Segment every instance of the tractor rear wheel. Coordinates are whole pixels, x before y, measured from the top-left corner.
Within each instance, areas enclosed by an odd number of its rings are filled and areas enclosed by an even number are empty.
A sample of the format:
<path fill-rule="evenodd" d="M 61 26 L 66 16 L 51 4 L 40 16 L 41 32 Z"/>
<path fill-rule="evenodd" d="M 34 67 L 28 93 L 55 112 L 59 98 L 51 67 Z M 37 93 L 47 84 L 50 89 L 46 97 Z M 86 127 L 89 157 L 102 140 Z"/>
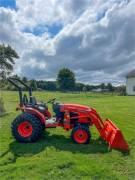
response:
<path fill-rule="evenodd" d="M 71 137 L 74 142 L 80 144 L 88 144 L 90 140 L 91 136 L 90 132 L 88 127 L 79 125 L 77 126 L 72 130 Z"/>
<path fill-rule="evenodd" d="M 37 141 L 41 136 L 42 134 L 42 125 L 39 119 L 33 115 L 32 115 L 28 113 L 24 113 L 20 115 L 12 122 L 12 133 L 15 138 L 18 142 L 21 142 L 28 143 Z"/>

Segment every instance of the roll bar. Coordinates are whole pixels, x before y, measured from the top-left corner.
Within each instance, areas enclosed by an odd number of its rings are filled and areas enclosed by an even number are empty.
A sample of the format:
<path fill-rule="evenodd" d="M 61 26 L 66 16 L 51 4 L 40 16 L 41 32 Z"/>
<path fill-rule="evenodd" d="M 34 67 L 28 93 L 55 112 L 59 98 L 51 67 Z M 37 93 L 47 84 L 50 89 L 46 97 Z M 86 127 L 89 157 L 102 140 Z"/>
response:
<path fill-rule="evenodd" d="M 13 78 L 9 77 L 11 78 L 8 78 L 8 81 L 12 84 L 17 88 L 19 92 L 20 104 L 23 104 L 23 96 L 22 91 L 23 91 L 21 86 L 18 85 L 18 82 L 25 87 L 27 88 L 25 89 L 27 89 L 29 93 L 30 103 L 32 103 L 32 88 L 22 81 L 22 80 L 15 78 L 11 77 Z"/>

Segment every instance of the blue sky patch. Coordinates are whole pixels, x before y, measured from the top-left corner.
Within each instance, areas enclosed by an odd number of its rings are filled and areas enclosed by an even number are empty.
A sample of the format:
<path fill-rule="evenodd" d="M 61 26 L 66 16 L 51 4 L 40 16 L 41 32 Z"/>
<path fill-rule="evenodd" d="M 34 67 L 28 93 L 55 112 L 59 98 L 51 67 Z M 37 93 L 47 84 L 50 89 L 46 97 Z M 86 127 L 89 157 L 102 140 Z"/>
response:
<path fill-rule="evenodd" d="M 62 25 L 58 24 L 60 25 L 57 24 L 54 24 L 50 26 L 46 25 L 41 25 L 43 24 L 39 25 L 33 28 L 32 30 L 28 28 L 23 29 L 23 32 L 35 34 L 33 35 L 38 36 L 42 36 L 42 33 L 43 35 L 46 31 L 48 33 L 53 37 L 57 34 L 59 33 L 62 28 Z"/>
<path fill-rule="evenodd" d="M 54 25 L 48 26 L 48 32 L 53 36 L 54 36 L 59 33 L 62 28 L 62 25 L 60 24 L 52 24 Z"/>
<path fill-rule="evenodd" d="M 99 21 L 103 18 L 105 17 L 107 10 L 108 9 L 105 9 L 101 11 L 97 14 L 96 20 Z"/>
<path fill-rule="evenodd" d="M 3 7 L 12 9 L 16 9 L 16 0 L 0 0 L 0 7 Z"/>
<path fill-rule="evenodd" d="M 44 33 L 47 32 L 47 27 L 44 25 L 39 25 L 37 26 L 32 29 L 27 28 L 23 29 L 23 32 L 30 33 L 34 34 L 36 36 L 40 36 Z"/>

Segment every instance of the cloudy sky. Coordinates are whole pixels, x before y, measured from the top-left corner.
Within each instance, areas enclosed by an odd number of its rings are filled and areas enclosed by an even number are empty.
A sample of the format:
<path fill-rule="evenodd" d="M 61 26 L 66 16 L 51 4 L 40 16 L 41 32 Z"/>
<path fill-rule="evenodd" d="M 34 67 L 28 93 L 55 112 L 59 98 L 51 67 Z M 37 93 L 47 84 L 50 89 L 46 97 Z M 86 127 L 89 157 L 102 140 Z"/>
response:
<path fill-rule="evenodd" d="M 0 0 L 0 43 L 10 44 L 17 51 L 21 58 L 16 63 L 14 72 L 22 76 L 39 79 L 54 80 L 59 69 L 65 67 L 72 69 L 75 72 L 77 81 L 88 83 L 93 83 L 110 82 L 115 84 L 124 83 L 126 73 L 135 68 L 135 0 L 46 0 Z"/>

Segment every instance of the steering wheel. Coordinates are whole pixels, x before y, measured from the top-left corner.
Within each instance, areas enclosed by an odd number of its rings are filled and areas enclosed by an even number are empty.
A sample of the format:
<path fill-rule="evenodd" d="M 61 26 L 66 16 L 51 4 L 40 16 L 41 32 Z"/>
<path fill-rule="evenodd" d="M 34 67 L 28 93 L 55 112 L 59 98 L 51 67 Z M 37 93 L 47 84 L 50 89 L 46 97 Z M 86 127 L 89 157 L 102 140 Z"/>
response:
<path fill-rule="evenodd" d="M 54 99 L 50 99 L 50 100 L 46 102 L 49 103 L 55 103 L 53 102 L 57 99 L 56 98 L 52 98 Z"/>

